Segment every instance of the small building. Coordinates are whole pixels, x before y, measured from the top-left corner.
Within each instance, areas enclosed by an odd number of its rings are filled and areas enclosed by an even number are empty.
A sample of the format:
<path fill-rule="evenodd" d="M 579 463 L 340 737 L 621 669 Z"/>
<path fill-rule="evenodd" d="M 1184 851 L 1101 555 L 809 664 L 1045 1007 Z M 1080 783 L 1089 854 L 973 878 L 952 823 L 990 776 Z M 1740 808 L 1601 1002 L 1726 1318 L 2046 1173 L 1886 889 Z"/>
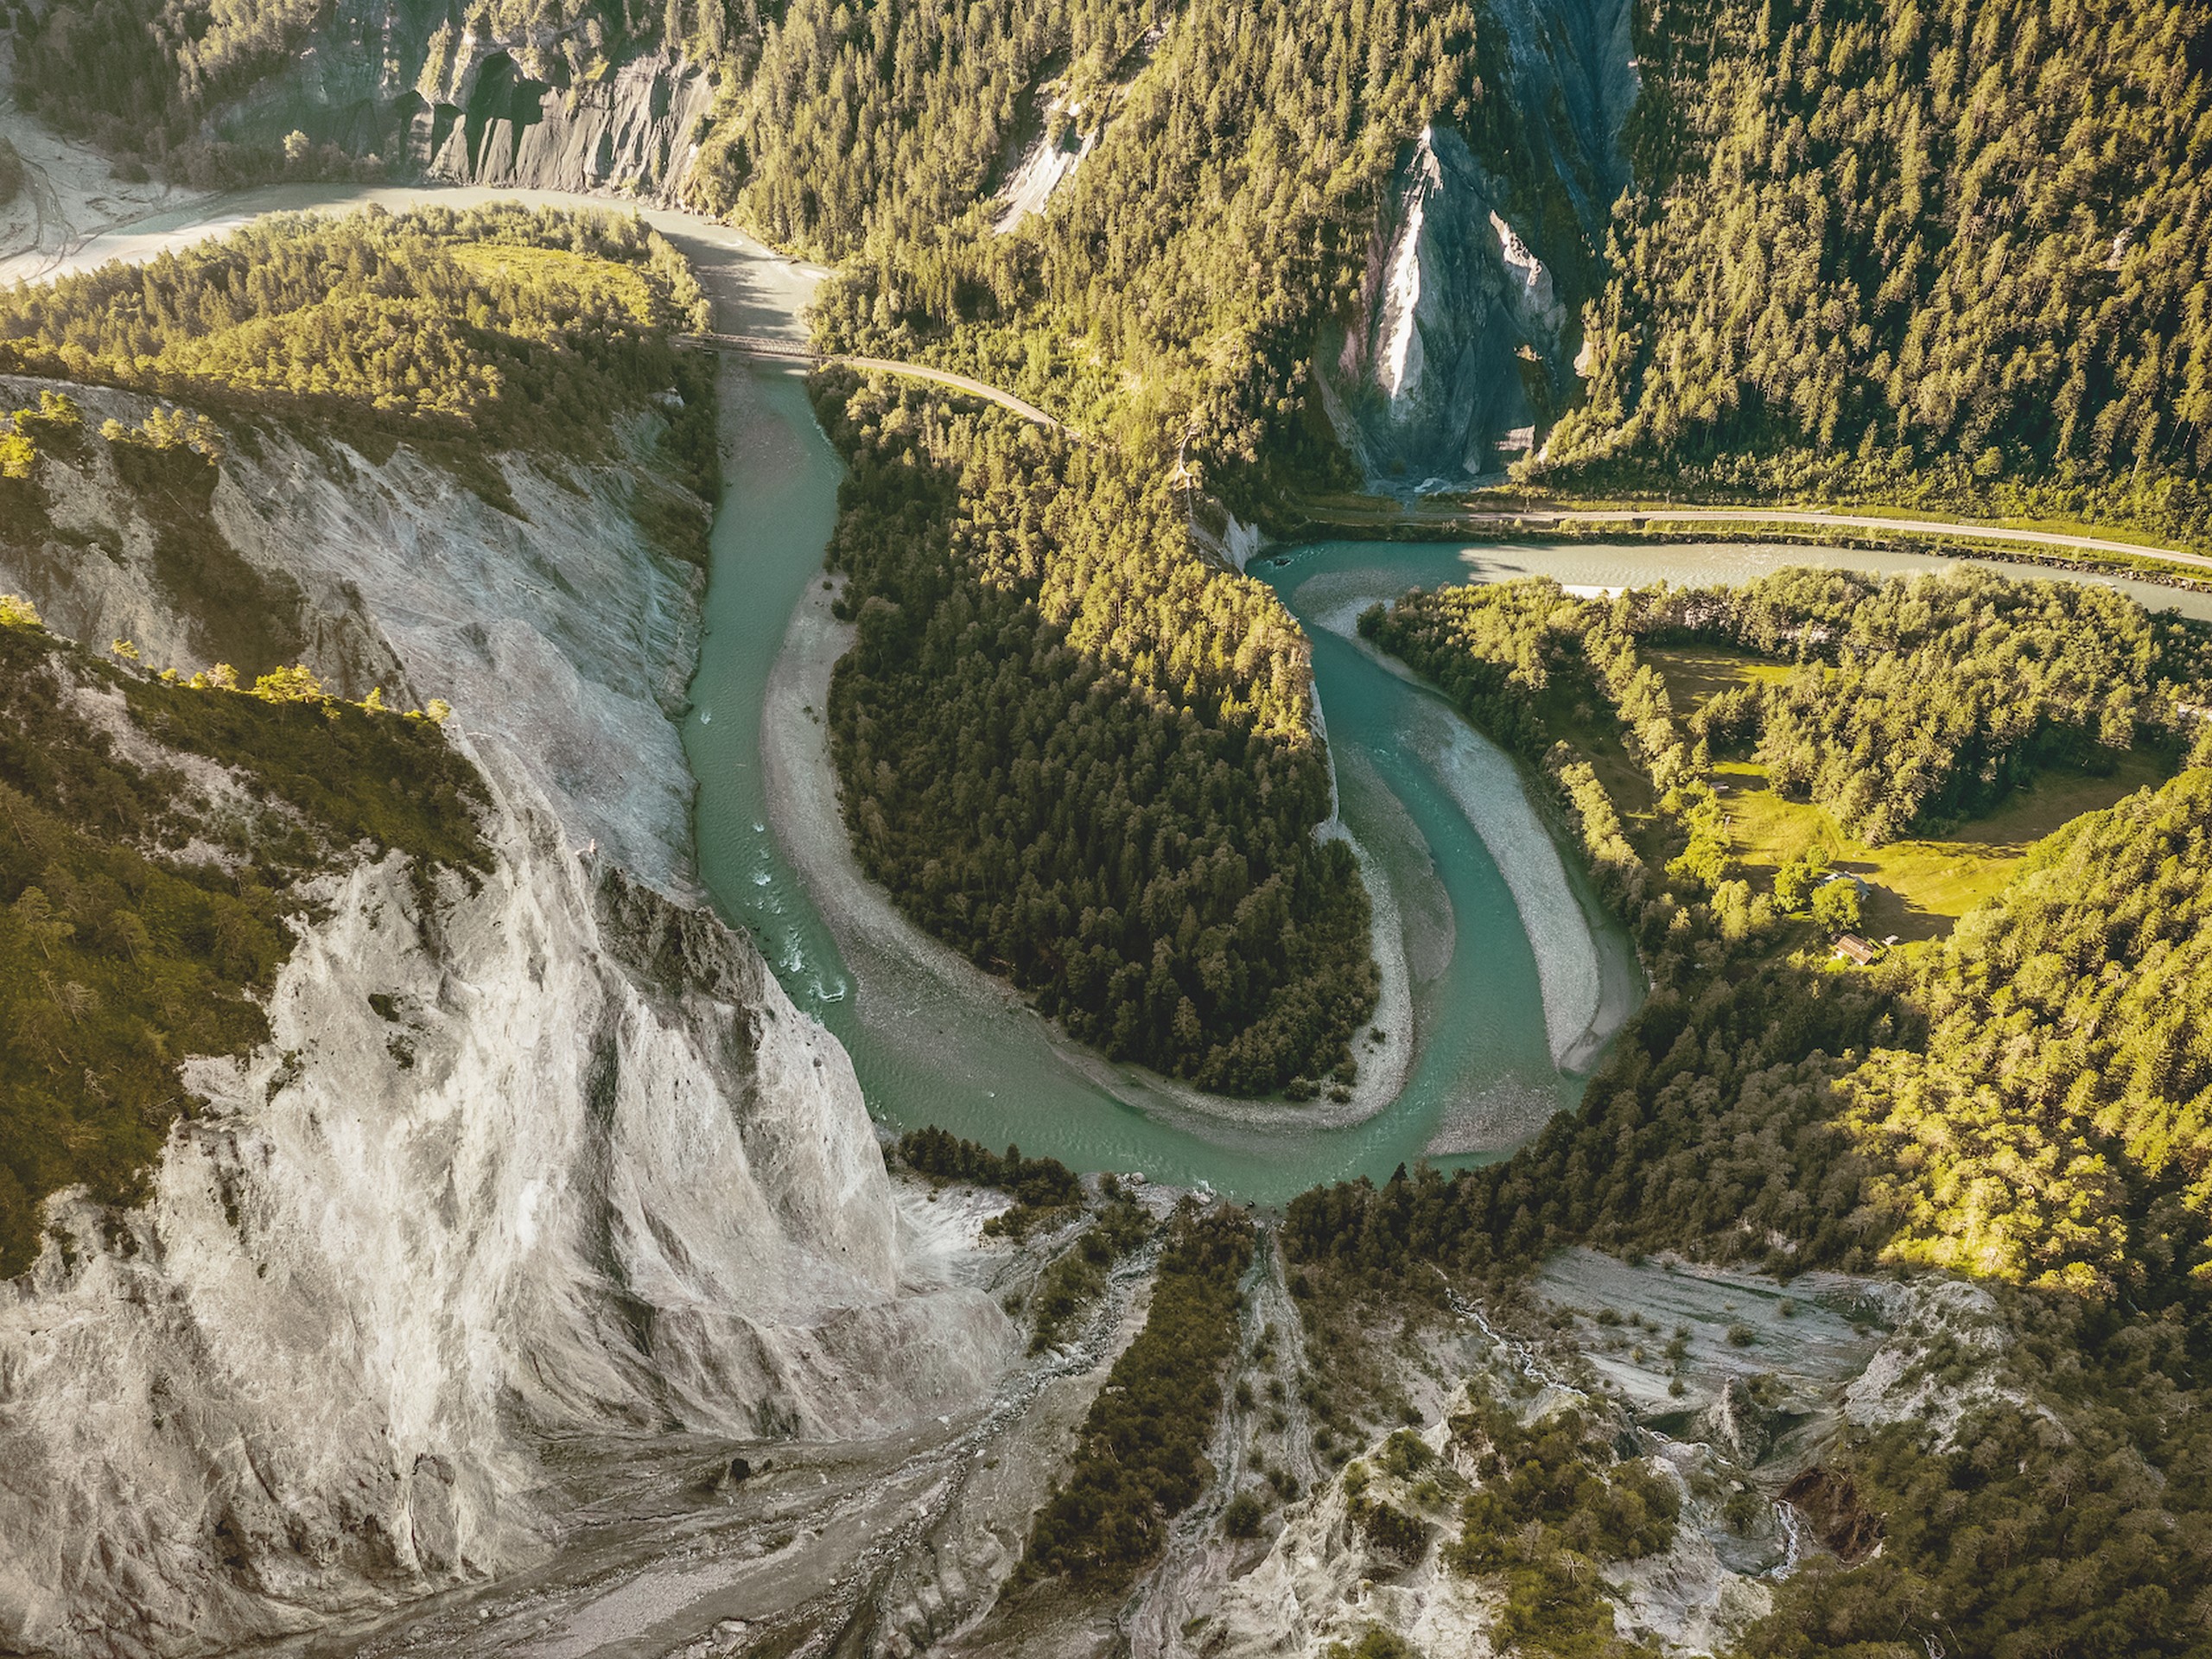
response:
<path fill-rule="evenodd" d="M 1845 933 L 1838 938 L 1834 944 L 1834 956 L 1860 966 L 1869 965 L 1884 955 L 1884 947 L 1854 933 Z"/>

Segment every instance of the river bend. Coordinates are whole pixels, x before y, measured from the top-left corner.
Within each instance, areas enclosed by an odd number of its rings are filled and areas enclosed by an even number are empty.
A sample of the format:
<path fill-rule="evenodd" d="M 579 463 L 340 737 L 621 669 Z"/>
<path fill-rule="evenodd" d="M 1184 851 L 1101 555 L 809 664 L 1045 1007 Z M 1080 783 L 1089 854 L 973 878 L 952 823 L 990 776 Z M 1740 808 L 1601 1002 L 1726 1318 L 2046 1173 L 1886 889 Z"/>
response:
<path fill-rule="evenodd" d="M 1376 902 L 1386 1030 L 1359 1046 L 1400 1089 L 1364 1121 L 1323 1128 L 1331 1109 L 1225 1106 L 1076 1050 L 1017 998 L 902 922 L 885 895 L 858 876 L 837 819 L 821 729 L 822 690 L 841 640 L 822 569 L 842 469 L 791 368 L 728 358 L 721 371 L 725 493 L 715 522 L 702 645 L 682 735 L 698 785 L 695 815 L 698 875 L 725 918 L 750 930 L 798 1006 L 824 1021 L 850 1052 L 873 1113 L 893 1129 L 931 1122 L 986 1142 L 1271 1202 L 1322 1180 L 1389 1171 L 1423 1155 L 1447 1164 L 1501 1156 L 1574 1101 L 1640 991 L 1632 950 L 1533 804 L 1521 769 L 1428 691 L 1363 648 L 1351 627 L 1361 608 L 1414 586 L 1541 573 L 1586 591 L 1646 583 L 1737 582 L 1807 561 L 1883 572 L 1934 569 L 1956 561 L 1904 553 L 1740 545 L 1525 546 L 1325 542 L 1278 552 L 1253 564 L 1306 628 L 1338 785 L 1338 833 L 1352 841 Z M 499 194 L 540 204 L 607 208 L 623 204 L 543 192 L 286 187 L 219 199 L 93 238 L 67 267 L 145 257 L 273 210 L 479 201 Z M 820 275 L 702 218 L 647 210 L 697 264 L 726 333 L 804 338 L 799 316 Z M 2212 596 L 2098 576 L 2151 605 L 2212 618 Z"/>

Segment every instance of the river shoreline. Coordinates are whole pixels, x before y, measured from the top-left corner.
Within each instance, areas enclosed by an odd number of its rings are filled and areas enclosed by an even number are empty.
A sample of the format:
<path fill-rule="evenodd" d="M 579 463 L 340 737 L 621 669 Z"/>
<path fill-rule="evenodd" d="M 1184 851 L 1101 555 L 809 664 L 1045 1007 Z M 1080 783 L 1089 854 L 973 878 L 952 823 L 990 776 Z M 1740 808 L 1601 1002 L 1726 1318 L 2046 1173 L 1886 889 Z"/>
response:
<path fill-rule="evenodd" d="M 837 620 L 830 610 L 842 579 L 826 577 L 812 584 L 797 607 L 769 677 L 762 713 L 760 752 L 771 828 L 846 956 L 887 954 L 929 976 L 969 1007 L 1035 1022 L 1057 1055 L 1103 1090 L 1182 1128 L 1202 1135 L 1211 1126 L 1265 1130 L 1349 1128 L 1381 1115 L 1402 1093 L 1411 1059 L 1414 1013 L 1402 936 L 1394 907 L 1376 906 L 1377 960 L 1383 967 L 1385 995 L 1370 1025 L 1386 1033 L 1376 1065 L 1363 1065 L 1350 1100 L 1301 1103 L 1214 1096 L 1141 1067 L 1116 1064 L 1075 1041 L 1035 1010 L 1017 988 L 981 969 L 917 926 L 858 866 L 842 813 L 824 717 L 831 674 L 853 639 L 853 625 Z M 862 1001 L 863 1022 L 880 1017 Z"/>
<path fill-rule="evenodd" d="M 1350 594 L 1332 593 L 1300 623 L 1335 635 L 1384 672 L 1420 690 L 1449 725 L 1431 730 L 1432 748 L 1450 747 L 1459 765 L 1437 765 L 1439 778 L 1486 845 L 1513 892 L 1542 981 L 1548 1036 L 1554 1061 L 1563 1074 L 1586 1076 L 1640 1001 L 1639 976 L 1631 961 L 1616 962 L 1599 938 L 1603 908 L 1577 886 L 1574 875 L 1587 875 L 1580 849 L 1560 834 L 1556 816 L 1544 810 L 1549 785 L 1516 758 L 1483 739 L 1478 746 L 1495 753 L 1477 756 L 1466 737 L 1481 738 L 1458 709 L 1402 663 L 1370 645 L 1357 632 L 1357 617 L 1382 596 L 1363 589 Z M 1562 913 L 1561 892 L 1581 919 L 1581 931 L 1573 936 L 1587 960 L 1579 964 L 1562 963 L 1551 939 L 1538 938 L 1537 915 L 1546 908 Z M 1497 760 L 1511 767 L 1541 841 L 1503 821 L 1511 815 L 1474 772 L 1495 772 Z M 1489 1138 L 1461 1135 L 1430 1147 L 1438 1154 L 1491 1151 Z M 1357 572 L 1311 578 L 1312 583 L 1360 588 Z M 1556 885 L 1540 850 L 1548 842 L 1556 861 Z M 1569 982 L 1570 966 L 1587 968 L 1587 984 Z"/>

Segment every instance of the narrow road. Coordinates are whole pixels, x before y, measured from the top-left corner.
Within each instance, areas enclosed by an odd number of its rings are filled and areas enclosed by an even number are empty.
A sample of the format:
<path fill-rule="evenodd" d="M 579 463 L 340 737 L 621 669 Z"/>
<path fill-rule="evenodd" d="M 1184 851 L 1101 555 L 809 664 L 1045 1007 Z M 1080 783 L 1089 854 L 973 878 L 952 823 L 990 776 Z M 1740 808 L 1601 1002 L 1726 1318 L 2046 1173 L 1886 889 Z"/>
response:
<path fill-rule="evenodd" d="M 1857 515 L 1819 511 L 1751 508 L 1686 508 L 1665 507 L 1459 514 L 1452 521 L 1512 528 L 1561 530 L 1580 524 L 1620 524 L 1645 528 L 1658 524 L 1713 523 L 1778 524 L 1916 534 L 1969 536 L 1978 540 L 2155 559 L 2212 571 L 2212 557 L 2173 549 L 2060 532 L 1994 526 L 1965 520 Z"/>
<path fill-rule="evenodd" d="M 780 337 L 715 334 L 676 335 L 679 341 L 705 345 L 755 358 L 843 366 L 868 372 L 879 372 L 933 383 L 987 400 L 1037 425 L 1055 430 L 1069 429 L 1048 412 L 1010 393 L 967 376 L 936 367 L 893 359 L 845 354 L 816 353 L 800 342 Z"/>
<path fill-rule="evenodd" d="M 1055 430 L 1065 430 L 1064 424 L 1046 411 L 1020 398 L 964 375 L 924 365 L 869 357 L 832 355 L 823 359 L 825 363 L 848 366 L 865 372 L 884 372 L 942 385 L 988 400 L 1033 423 Z"/>

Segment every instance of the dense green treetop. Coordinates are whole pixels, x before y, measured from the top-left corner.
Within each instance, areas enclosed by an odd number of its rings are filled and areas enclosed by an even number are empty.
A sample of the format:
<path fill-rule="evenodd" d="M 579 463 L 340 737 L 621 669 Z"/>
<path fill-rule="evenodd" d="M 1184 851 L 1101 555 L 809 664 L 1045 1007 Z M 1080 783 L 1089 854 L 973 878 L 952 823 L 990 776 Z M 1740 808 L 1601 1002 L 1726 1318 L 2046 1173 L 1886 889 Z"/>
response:
<path fill-rule="evenodd" d="M 1315 837 L 1330 803 L 1326 756 L 1312 725 L 1306 645 L 1262 584 L 1200 565 L 1185 551 L 1166 490 L 1135 476 L 1114 452 L 1046 435 L 995 411 L 954 415 L 922 392 L 853 385 L 849 376 L 821 384 L 817 409 L 851 467 L 830 559 L 851 581 L 839 604 L 859 630 L 834 679 L 829 721 L 846 816 L 862 864 L 920 923 L 1027 988 L 1078 1039 L 1214 1088 L 1247 1093 L 1351 1073 L 1350 1044 L 1376 997 L 1364 894 L 1346 848 Z"/>
<path fill-rule="evenodd" d="M 1693 772 L 1732 747 L 1756 755 L 1779 791 L 1825 804 L 1849 832 L 1872 844 L 1982 814 L 2040 768 L 2060 760 L 2094 765 L 2147 740 L 2182 750 L 2201 736 L 2196 710 L 2212 692 L 2212 636 L 2171 616 L 2156 617 L 2107 586 L 2012 578 L 1974 568 L 1910 578 L 1807 568 L 1783 571 L 1739 588 L 1632 591 L 1611 601 L 1576 600 L 1544 578 L 1412 594 L 1363 625 L 1369 634 L 1438 682 L 1488 730 L 1535 760 L 1545 741 L 1534 709 L 1556 677 L 1602 660 L 1627 723 L 1635 728 L 1666 696 L 1656 673 L 1622 674 L 1620 652 L 1633 641 L 1726 643 L 1797 666 L 1784 679 L 1726 693 L 1681 726 Z M 1649 750 L 1674 742 L 1669 705 Z M 1680 778 L 1655 776 L 1662 791 Z"/>
<path fill-rule="evenodd" d="M 2212 320 L 2202 300 L 2212 249 L 2212 16 L 2183 0 L 2121 5 L 2018 0 L 1837 0 L 1799 9 L 1755 0 L 1671 0 L 1642 13 L 1637 35 L 1645 91 L 1631 130 L 1637 183 L 1618 224 L 1611 277 L 1592 319 L 1596 364 L 1586 404 L 1563 420 L 1549 445 L 1553 464 L 1652 487 L 1706 480 L 1757 491 L 1830 484 L 1878 495 L 1911 493 L 1918 474 L 1968 500 L 2008 474 L 2078 486 L 2043 498 L 2046 510 L 2096 506 L 2090 482 L 2118 480 L 2139 508 L 2183 530 L 2202 529 L 2196 493 L 2158 489 L 2159 478 L 2194 484 L 2212 461 Z"/>
<path fill-rule="evenodd" d="M 539 210 L 496 204 L 461 211 L 433 207 L 394 215 L 372 207 L 343 218 L 281 213 L 255 221 L 226 237 L 130 266 L 118 262 L 48 284 L 0 290 L 0 367 L 176 394 L 230 396 L 260 407 L 302 402 L 460 423 L 508 440 L 590 445 L 614 411 L 637 406 L 677 378 L 666 330 L 703 326 L 707 304 L 681 255 L 634 216 Z"/>
<path fill-rule="evenodd" d="M 2212 769 L 2192 767 L 2163 789 L 2076 822 L 2037 849 L 2024 874 L 1994 903 L 1972 912 L 1908 986 L 1927 1028 L 1916 1050 L 1880 1048 L 1840 1086 L 1850 1132 L 1883 1170 L 1868 1196 L 1896 1218 L 1891 1255 L 1989 1276 L 2107 1294 L 2171 1295 L 2212 1264 L 2212 1056 L 2201 1015 L 2212 995 Z"/>
<path fill-rule="evenodd" d="M 690 175 L 694 189 L 710 211 L 732 213 L 779 243 L 840 258 L 868 244 L 887 251 L 901 242 L 934 243 L 958 222 L 971 238 L 983 224 L 976 206 L 995 185 L 1004 154 L 1031 118 L 1032 86 L 1048 66 L 1092 70 L 1117 62 L 1160 12 L 1158 5 L 1102 0 L 987 0 L 965 6 L 932 0 L 862 8 L 826 0 L 796 0 L 767 26 L 748 76 L 728 78 L 715 126 Z"/>

